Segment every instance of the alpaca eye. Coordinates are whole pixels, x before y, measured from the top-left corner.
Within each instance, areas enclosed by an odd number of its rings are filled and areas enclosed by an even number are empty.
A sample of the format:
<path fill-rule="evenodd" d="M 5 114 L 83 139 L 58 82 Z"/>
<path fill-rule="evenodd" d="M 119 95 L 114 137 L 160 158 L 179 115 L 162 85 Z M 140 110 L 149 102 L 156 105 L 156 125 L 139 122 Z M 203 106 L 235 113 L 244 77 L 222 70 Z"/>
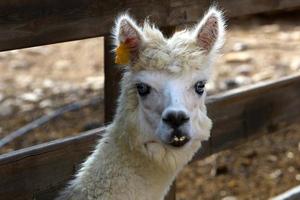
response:
<path fill-rule="evenodd" d="M 195 83 L 194 88 L 196 93 L 200 95 L 202 95 L 204 91 L 205 83 L 207 82 L 203 81 L 199 81 Z"/>
<path fill-rule="evenodd" d="M 151 90 L 151 87 L 144 83 L 137 83 L 136 86 L 138 92 L 140 96 L 145 96 L 149 94 Z"/>

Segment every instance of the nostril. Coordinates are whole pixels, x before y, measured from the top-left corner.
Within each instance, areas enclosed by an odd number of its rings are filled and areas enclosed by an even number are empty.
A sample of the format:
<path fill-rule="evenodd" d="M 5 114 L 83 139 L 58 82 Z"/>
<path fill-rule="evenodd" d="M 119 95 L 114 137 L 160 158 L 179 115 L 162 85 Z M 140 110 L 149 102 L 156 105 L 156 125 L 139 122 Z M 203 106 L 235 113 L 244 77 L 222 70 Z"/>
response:
<path fill-rule="evenodd" d="M 183 116 L 182 120 L 184 123 L 190 120 L 190 117 L 185 115 L 186 116 Z"/>
<path fill-rule="evenodd" d="M 171 111 L 173 112 L 169 112 L 165 114 L 165 115 L 162 119 L 165 123 L 173 127 L 178 127 L 183 124 L 189 121 L 190 117 L 186 115 L 188 114 L 184 114 L 186 113 L 182 111 L 175 112 L 177 111 Z"/>

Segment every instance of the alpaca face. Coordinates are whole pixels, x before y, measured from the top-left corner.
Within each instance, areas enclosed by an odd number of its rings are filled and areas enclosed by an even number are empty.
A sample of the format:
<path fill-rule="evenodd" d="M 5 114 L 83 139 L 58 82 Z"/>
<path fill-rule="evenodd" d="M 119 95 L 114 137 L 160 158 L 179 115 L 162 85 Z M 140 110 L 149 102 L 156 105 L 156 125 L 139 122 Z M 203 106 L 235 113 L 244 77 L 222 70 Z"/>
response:
<path fill-rule="evenodd" d="M 194 70 L 188 73 L 176 74 L 172 74 L 162 71 L 141 71 L 135 74 L 133 83 L 136 89 L 139 105 L 138 110 L 139 120 L 143 127 L 140 127 L 144 132 L 151 133 L 150 137 L 146 138 L 145 144 L 155 142 L 159 142 L 174 147 L 182 147 L 192 141 L 198 140 L 203 140 L 208 138 L 208 132 L 201 130 L 205 127 L 210 128 L 211 121 L 206 117 L 205 98 L 206 94 L 205 89 L 205 84 L 208 77 L 201 71 Z"/>
<path fill-rule="evenodd" d="M 129 56 L 125 74 L 126 80 L 126 84 L 130 91 L 134 90 L 134 99 L 129 102 L 136 111 L 137 125 L 141 134 L 139 137 L 141 142 L 147 147 L 161 145 L 165 148 L 172 149 L 188 149 L 188 151 L 194 153 L 200 145 L 202 141 L 209 138 L 211 126 L 211 120 L 206 116 L 205 98 L 206 94 L 205 89 L 205 83 L 209 78 L 213 61 L 217 58 L 220 47 L 223 45 L 224 31 L 224 21 L 222 17 L 222 13 L 212 8 L 194 28 L 175 33 L 171 38 L 165 38 L 159 30 L 145 22 L 143 27 L 139 27 L 131 18 L 126 15 L 119 18 L 116 23 L 115 32 L 115 42 L 117 46 L 121 44 L 125 46 Z"/>

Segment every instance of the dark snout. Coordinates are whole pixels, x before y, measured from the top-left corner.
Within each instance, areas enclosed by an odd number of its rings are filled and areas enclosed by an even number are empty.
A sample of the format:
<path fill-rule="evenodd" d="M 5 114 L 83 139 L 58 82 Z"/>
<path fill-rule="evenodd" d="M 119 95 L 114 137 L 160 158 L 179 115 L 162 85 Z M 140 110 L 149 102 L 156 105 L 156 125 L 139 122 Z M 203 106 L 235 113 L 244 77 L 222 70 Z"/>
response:
<path fill-rule="evenodd" d="M 171 127 L 175 129 L 179 127 L 185 123 L 189 121 L 190 118 L 189 117 L 185 112 L 181 111 L 168 111 L 163 117 L 163 121 Z"/>
<path fill-rule="evenodd" d="M 168 125 L 169 127 L 173 129 L 169 137 L 169 139 L 168 144 L 175 147 L 181 147 L 185 145 L 190 139 L 190 137 L 188 133 L 184 132 L 183 128 L 182 128 L 190 119 L 188 115 L 185 112 L 181 111 L 169 111 L 164 114 L 162 119 L 164 123 Z"/>

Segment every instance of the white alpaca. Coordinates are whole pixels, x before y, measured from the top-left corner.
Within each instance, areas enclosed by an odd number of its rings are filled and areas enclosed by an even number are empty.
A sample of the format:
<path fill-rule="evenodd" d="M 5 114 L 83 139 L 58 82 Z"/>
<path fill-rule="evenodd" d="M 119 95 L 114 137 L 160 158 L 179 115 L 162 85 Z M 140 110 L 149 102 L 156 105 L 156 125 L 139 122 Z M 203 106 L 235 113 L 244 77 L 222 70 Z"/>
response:
<path fill-rule="evenodd" d="M 201 145 L 201 141 L 209 138 L 212 121 L 206 116 L 205 98 L 206 94 L 204 86 L 210 75 L 212 62 L 217 58 L 219 48 L 223 45 L 224 31 L 224 22 L 221 12 L 212 7 L 200 22 L 194 28 L 175 33 L 171 38 L 165 38 L 159 30 L 145 22 L 143 27 L 139 27 L 129 16 L 123 15 L 117 19 L 114 33 L 116 45 L 125 44 L 130 53 L 130 61 L 125 70 L 121 84 L 121 93 L 118 103 L 118 108 L 114 119 L 92 154 L 85 162 L 75 178 L 57 200 L 162 200 L 167 192 L 176 175 L 191 158 Z"/>

